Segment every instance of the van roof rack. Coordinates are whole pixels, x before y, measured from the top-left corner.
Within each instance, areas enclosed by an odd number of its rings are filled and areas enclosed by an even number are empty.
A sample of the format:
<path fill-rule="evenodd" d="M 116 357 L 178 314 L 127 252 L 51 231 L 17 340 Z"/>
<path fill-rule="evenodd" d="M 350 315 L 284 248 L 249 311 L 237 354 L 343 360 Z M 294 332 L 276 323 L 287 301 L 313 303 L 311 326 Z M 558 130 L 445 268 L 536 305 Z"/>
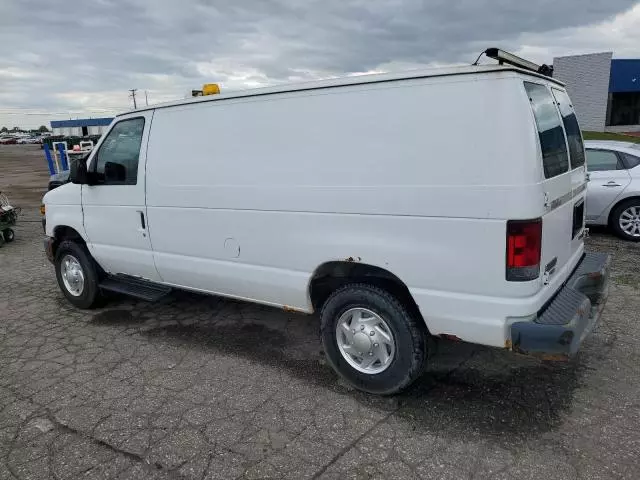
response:
<path fill-rule="evenodd" d="M 487 57 L 492 58 L 498 61 L 500 65 L 507 64 L 538 73 L 546 76 L 553 77 L 553 67 L 545 64 L 539 65 L 535 63 L 517 56 L 513 54 L 497 48 L 488 48 L 483 52 Z M 480 57 L 479 56 L 474 65 L 476 65 Z"/>

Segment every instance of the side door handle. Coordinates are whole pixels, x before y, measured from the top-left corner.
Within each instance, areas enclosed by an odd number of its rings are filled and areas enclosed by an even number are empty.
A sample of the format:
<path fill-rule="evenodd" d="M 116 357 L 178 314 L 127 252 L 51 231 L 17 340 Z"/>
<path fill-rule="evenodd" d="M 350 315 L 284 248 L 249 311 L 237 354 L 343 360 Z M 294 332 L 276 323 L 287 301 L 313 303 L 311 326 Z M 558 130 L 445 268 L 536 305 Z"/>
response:
<path fill-rule="evenodd" d="M 603 184 L 603 186 L 608 187 L 620 187 L 621 185 L 614 181 L 610 181 L 605 184 Z"/>
<path fill-rule="evenodd" d="M 146 230 L 146 223 L 144 213 L 143 211 L 139 210 L 138 213 L 140 217 L 140 221 L 141 227 L 138 231 L 142 233 L 142 236 L 146 238 L 147 235 Z"/>

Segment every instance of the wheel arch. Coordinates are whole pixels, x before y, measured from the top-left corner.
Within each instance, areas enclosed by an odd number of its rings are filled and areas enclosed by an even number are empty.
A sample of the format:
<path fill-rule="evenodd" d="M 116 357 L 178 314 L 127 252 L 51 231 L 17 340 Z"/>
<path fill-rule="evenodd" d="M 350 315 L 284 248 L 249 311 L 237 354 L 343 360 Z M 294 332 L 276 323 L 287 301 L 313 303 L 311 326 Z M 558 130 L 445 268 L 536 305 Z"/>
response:
<path fill-rule="evenodd" d="M 640 203 L 640 193 L 635 193 L 628 196 L 617 200 L 610 208 L 607 217 L 607 225 L 612 226 L 613 215 L 614 211 L 622 204 L 629 201 L 634 200 Z"/>
<path fill-rule="evenodd" d="M 61 243 L 65 241 L 70 241 L 75 242 L 82 246 L 86 251 L 87 254 L 95 266 L 100 277 L 106 275 L 105 271 L 99 263 L 92 256 L 88 247 L 86 239 L 74 228 L 67 225 L 57 225 L 53 230 L 53 236 L 54 240 L 52 246 L 52 254 L 54 258 Z"/>
<path fill-rule="evenodd" d="M 418 306 L 405 283 L 396 275 L 390 271 L 375 265 L 360 262 L 352 258 L 345 261 L 328 261 L 318 266 L 311 277 L 308 286 L 308 295 L 314 312 L 319 312 L 325 302 L 334 291 L 345 285 L 353 283 L 364 283 L 376 286 L 389 292 L 405 304 L 412 314 L 424 321 Z"/>
<path fill-rule="evenodd" d="M 52 253 L 54 257 L 60 244 L 64 241 L 73 241 L 78 243 L 86 247 L 86 241 L 80 233 L 74 228 L 70 226 L 66 225 L 57 225 L 53 230 L 53 236 L 54 240 L 52 246 Z"/>

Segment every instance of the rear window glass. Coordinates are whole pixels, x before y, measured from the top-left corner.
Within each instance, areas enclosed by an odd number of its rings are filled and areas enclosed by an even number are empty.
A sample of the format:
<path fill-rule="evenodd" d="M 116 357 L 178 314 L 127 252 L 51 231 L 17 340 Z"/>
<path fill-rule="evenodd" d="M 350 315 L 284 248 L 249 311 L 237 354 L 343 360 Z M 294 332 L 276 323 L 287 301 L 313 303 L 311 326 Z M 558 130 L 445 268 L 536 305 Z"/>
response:
<path fill-rule="evenodd" d="M 625 160 L 626 166 L 629 169 L 634 168 L 640 164 L 640 159 L 639 157 L 624 153 L 623 155 Z"/>
<path fill-rule="evenodd" d="M 564 126 L 570 153 L 571 168 L 574 169 L 584 165 L 585 161 L 584 147 L 580 130 L 574 110 L 569 97 L 566 92 L 556 89 L 552 89 L 555 99 L 558 104 Z"/>
<path fill-rule="evenodd" d="M 565 140 L 561 121 L 552 96 L 549 90 L 543 85 L 527 82 L 523 82 L 528 95 L 535 119 L 542 152 L 544 174 L 546 178 L 551 178 L 568 171 L 569 162 Z"/>

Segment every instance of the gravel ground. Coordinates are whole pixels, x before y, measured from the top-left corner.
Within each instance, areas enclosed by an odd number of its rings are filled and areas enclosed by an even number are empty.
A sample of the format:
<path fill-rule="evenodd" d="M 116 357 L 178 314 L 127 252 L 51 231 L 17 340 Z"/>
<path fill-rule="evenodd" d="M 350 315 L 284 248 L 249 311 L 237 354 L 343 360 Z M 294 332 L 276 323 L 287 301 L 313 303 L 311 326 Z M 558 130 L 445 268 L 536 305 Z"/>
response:
<path fill-rule="evenodd" d="M 69 306 L 56 286 L 53 269 L 44 256 L 37 207 L 46 166 L 39 150 L 0 148 L 0 187 L 26 209 L 14 243 L 0 248 L 0 479 L 255 479 L 266 478 L 379 479 L 383 478 L 464 479 L 571 479 L 640 478 L 640 346 L 639 245 L 621 242 L 605 231 L 594 232 L 588 242 L 590 249 L 615 253 L 610 297 L 596 332 L 589 337 L 575 361 L 565 364 L 547 364 L 503 351 L 464 344 L 440 342 L 425 375 L 407 393 L 388 399 L 358 393 L 341 383 L 322 358 L 317 319 L 258 306 L 176 291 L 155 305 L 115 296 L 99 311 L 79 311 Z"/>

